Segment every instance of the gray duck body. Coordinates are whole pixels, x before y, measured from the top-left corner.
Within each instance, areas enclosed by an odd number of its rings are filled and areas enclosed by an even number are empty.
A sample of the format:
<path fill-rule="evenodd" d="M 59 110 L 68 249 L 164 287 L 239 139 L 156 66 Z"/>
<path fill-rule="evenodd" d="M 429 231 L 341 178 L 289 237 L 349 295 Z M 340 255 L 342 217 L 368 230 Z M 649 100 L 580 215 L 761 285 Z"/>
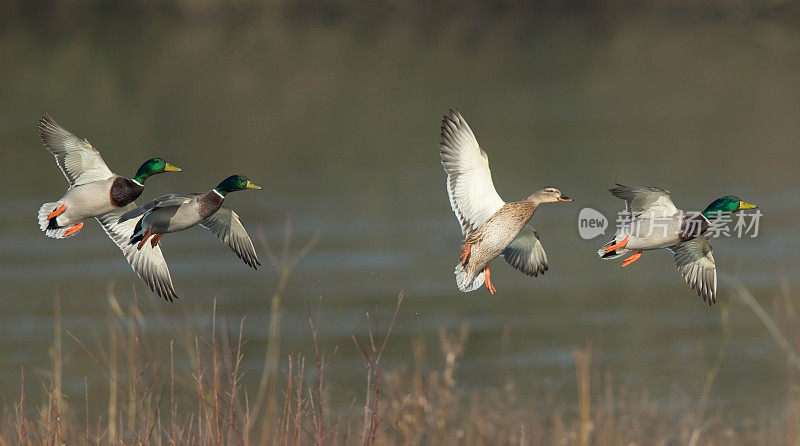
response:
<path fill-rule="evenodd" d="M 141 184 L 120 176 L 115 175 L 110 178 L 70 187 L 58 201 L 66 206 L 65 211 L 56 217 L 54 223 L 61 227 L 74 225 L 88 218 L 94 218 L 116 210 L 131 203 L 140 196 L 144 188 Z"/>
<path fill-rule="evenodd" d="M 705 234 L 711 226 L 711 221 L 706 216 L 708 212 L 731 213 L 745 209 L 755 209 L 755 205 L 745 203 L 735 196 L 722 197 L 714 201 L 702 212 L 687 212 L 679 210 L 672 201 L 670 191 L 658 187 L 628 186 L 617 183 L 615 187 L 609 189 L 612 195 L 625 201 L 625 213 L 629 219 L 628 224 L 615 234 L 614 238 L 598 250 L 599 258 L 610 259 L 630 255 L 623 263 L 623 268 L 640 259 L 642 251 L 667 248 L 674 255 L 675 265 L 689 286 L 709 305 L 716 301 L 717 285 L 716 267 L 711 244 Z"/>
<path fill-rule="evenodd" d="M 153 234 L 161 234 L 181 231 L 195 226 L 218 211 L 223 203 L 224 199 L 220 194 L 212 190 L 204 194 L 195 193 L 183 195 L 176 195 L 163 204 L 146 213 L 142 219 L 142 229 L 150 229 Z"/>
<path fill-rule="evenodd" d="M 116 220 L 116 224 L 136 226 L 131 236 L 119 240 L 127 251 L 136 252 L 149 247 L 156 248 L 163 234 L 181 231 L 198 225 L 209 230 L 223 243 L 229 247 L 242 261 L 253 269 L 257 269 L 260 264 L 254 247 L 238 215 L 232 210 L 221 206 L 225 197 L 225 193 L 230 192 L 230 182 L 236 182 L 234 190 L 262 189 L 243 176 L 235 174 L 219 184 L 229 187 L 221 193 L 215 188 L 206 193 L 172 194 L 161 196 L 146 204 L 123 213 Z M 152 269 L 163 274 L 168 274 L 165 262 Z M 177 297 L 172 293 L 165 296 L 168 300 Z"/>
<path fill-rule="evenodd" d="M 634 220 L 634 224 L 617 235 L 616 239 L 622 240 L 626 235 L 630 236 L 624 252 L 635 252 L 641 250 L 653 250 L 666 248 L 695 238 L 705 233 L 710 226 L 709 220 L 700 213 L 688 213 L 680 212 L 671 216 L 644 216 Z"/>

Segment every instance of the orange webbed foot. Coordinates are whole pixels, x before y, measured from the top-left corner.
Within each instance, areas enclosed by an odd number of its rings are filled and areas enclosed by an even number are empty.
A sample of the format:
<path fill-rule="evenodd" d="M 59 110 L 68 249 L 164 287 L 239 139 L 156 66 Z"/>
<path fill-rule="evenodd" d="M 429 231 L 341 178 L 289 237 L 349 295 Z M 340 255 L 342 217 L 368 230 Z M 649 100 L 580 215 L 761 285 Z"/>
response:
<path fill-rule="evenodd" d="M 62 203 L 60 206 L 50 213 L 48 214 L 47 218 L 48 220 L 53 218 L 61 214 L 66 210 L 66 206 Z"/>
<path fill-rule="evenodd" d="M 605 252 L 608 253 L 614 251 L 618 249 L 624 248 L 627 244 L 630 236 L 626 235 L 624 239 L 618 243 L 612 245 L 605 248 Z"/>
<path fill-rule="evenodd" d="M 68 237 L 75 234 L 83 228 L 83 223 L 81 222 L 71 227 L 67 230 L 65 231 L 64 236 L 64 237 Z"/>
<path fill-rule="evenodd" d="M 467 264 L 471 249 L 471 245 L 469 244 L 465 244 L 461 255 L 459 258 L 459 260 L 463 266 Z"/>
<path fill-rule="evenodd" d="M 152 237 L 150 241 L 151 243 L 151 247 L 153 247 L 153 248 L 158 244 L 160 239 L 163 235 L 163 233 L 161 234 L 157 234 Z"/>
<path fill-rule="evenodd" d="M 631 264 L 639 259 L 642 255 L 642 251 L 640 250 L 629 257 L 625 259 L 622 265 L 623 268 Z"/>
<path fill-rule="evenodd" d="M 491 282 L 490 277 L 490 271 L 488 267 L 484 268 L 485 274 L 485 284 L 490 293 L 490 294 L 494 295 L 496 293 L 496 289 Z"/>

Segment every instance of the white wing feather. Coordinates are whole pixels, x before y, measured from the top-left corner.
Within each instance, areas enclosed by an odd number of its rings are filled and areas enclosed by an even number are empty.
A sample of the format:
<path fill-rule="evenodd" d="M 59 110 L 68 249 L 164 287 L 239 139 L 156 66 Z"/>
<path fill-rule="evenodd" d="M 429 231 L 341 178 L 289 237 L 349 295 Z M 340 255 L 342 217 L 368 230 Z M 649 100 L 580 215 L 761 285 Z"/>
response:
<path fill-rule="evenodd" d="M 440 152 L 442 165 L 447 174 L 447 189 L 451 206 L 461 225 L 462 234 L 466 235 L 478 228 L 505 204 L 494 188 L 486 152 L 481 148 L 468 124 L 457 110 L 451 110 L 450 116 L 444 116 L 441 129 Z"/>
<path fill-rule="evenodd" d="M 71 186 L 76 186 L 102 180 L 108 179 L 114 176 L 103 160 L 100 154 L 87 140 L 79 138 L 61 126 L 48 115 L 41 119 L 38 126 L 41 139 L 48 150 L 54 156 L 59 167 Z"/>
<path fill-rule="evenodd" d="M 625 200 L 626 206 L 625 210 L 632 218 L 637 218 L 643 214 L 647 214 L 653 217 L 665 217 L 672 216 L 680 212 L 672 202 L 670 192 L 664 189 L 655 187 L 629 186 L 618 184 L 613 188 L 608 190 L 616 197 Z"/>
<path fill-rule="evenodd" d="M 131 219 L 120 223 L 119 219 L 122 214 L 137 207 L 132 203 L 120 209 L 100 216 L 96 218 L 107 234 L 122 251 L 125 258 L 132 268 L 154 293 L 171 302 L 178 297 L 174 289 L 168 267 L 159 245 L 152 247 L 150 243 L 145 243 L 140 251 L 135 244 L 129 243 L 138 219 Z"/>
<path fill-rule="evenodd" d="M 701 236 L 668 248 L 674 255 L 676 266 L 686 282 L 694 289 L 701 298 L 710 305 L 716 301 L 717 277 L 712 247 L 707 237 Z"/>
<path fill-rule="evenodd" d="M 200 222 L 200 225 L 214 233 L 217 238 L 231 249 L 241 260 L 254 269 L 256 269 L 260 264 L 252 242 L 240 220 L 239 216 L 232 210 L 228 208 L 223 207 L 206 219 Z"/>

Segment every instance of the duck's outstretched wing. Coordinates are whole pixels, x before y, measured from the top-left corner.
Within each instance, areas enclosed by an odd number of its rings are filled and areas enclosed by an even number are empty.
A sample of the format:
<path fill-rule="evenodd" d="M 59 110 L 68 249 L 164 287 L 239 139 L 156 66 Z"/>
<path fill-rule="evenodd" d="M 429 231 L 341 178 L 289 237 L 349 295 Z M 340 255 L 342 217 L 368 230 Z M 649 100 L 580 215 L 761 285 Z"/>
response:
<path fill-rule="evenodd" d="M 53 154 L 59 167 L 69 182 L 70 186 L 76 186 L 96 181 L 108 179 L 114 176 L 103 160 L 99 152 L 85 139 L 81 139 L 61 126 L 47 114 L 40 119 L 38 126 L 39 133 L 44 145 L 51 154 Z"/>
<path fill-rule="evenodd" d="M 169 194 L 156 198 L 141 206 L 129 210 L 119 215 L 119 224 L 129 220 L 134 219 L 158 207 L 164 207 L 172 205 L 179 205 L 188 202 L 191 198 L 191 196 L 179 194 Z"/>
<path fill-rule="evenodd" d="M 153 246 L 149 243 L 145 243 L 141 249 L 137 249 L 137 245 L 129 243 L 135 227 L 137 220 L 133 219 L 120 222 L 120 216 L 125 212 L 135 209 L 136 205 L 132 203 L 120 209 L 100 216 L 96 218 L 106 233 L 122 251 L 125 258 L 132 268 L 154 293 L 171 302 L 178 297 L 175 292 L 168 267 L 161 250 L 160 245 Z"/>
<path fill-rule="evenodd" d="M 674 255 L 676 266 L 686 282 L 694 289 L 701 298 L 710 305 L 716 302 L 717 276 L 712 247 L 707 237 L 701 236 L 668 248 Z"/>
<path fill-rule="evenodd" d="M 232 210 L 222 206 L 217 212 L 199 223 L 201 226 L 209 230 L 216 235 L 218 239 L 228 246 L 237 256 L 249 266 L 256 270 L 260 264 L 252 242 L 240 220 L 239 216 Z"/>
<path fill-rule="evenodd" d="M 441 129 L 440 150 L 441 162 L 447 174 L 447 189 L 451 206 L 461 225 L 462 234 L 466 235 L 479 227 L 505 204 L 494 188 L 486 152 L 481 148 L 468 124 L 457 110 L 451 110 L 450 115 L 443 117 Z"/>
<path fill-rule="evenodd" d="M 618 198 L 625 200 L 626 206 L 625 211 L 635 218 L 644 212 L 656 216 L 672 216 L 679 212 L 679 211 L 673 203 L 669 191 L 656 187 L 626 186 L 617 183 L 616 186 L 610 189 L 611 194 Z"/>
<path fill-rule="evenodd" d="M 539 238 L 538 232 L 529 225 L 525 225 L 517 236 L 502 253 L 505 260 L 509 265 L 526 274 L 535 277 L 546 272 L 549 268 L 547 257 Z"/>

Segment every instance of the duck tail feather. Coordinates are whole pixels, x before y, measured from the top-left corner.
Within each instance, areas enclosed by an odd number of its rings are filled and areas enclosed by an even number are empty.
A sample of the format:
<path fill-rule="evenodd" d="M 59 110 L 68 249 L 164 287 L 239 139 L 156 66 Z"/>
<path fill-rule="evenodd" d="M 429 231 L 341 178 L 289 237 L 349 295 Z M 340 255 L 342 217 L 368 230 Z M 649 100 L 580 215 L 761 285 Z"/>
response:
<path fill-rule="evenodd" d="M 67 236 L 66 232 L 78 225 L 73 225 L 69 226 L 49 228 L 47 229 L 45 231 L 46 236 L 57 239 L 60 239 L 72 236 L 75 232 L 74 231 Z"/>
<path fill-rule="evenodd" d="M 454 272 L 459 290 L 463 292 L 468 292 L 473 291 L 479 288 L 484 284 L 485 276 L 485 271 L 482 271 L 473 277 L 471 277 L 464 265 L 460 261 L 456 266 Z"/>
<path fill-rule="evenodd" d="M 47 203 L 44 203 L 40 208 L 38 212 L 38 223 L 41 230 L 46 232 L 46 235 L 53 237 L 51 234 L 54 230 L 59 228 L 57 221 L 57 217 L 52 218 L 48 218 L 49 214 L 57 209 L 62 203 L 60 202 L 51 202 Z M 54 238 L 60 238 L 59 236 Z"/>
<path fill-rule="evenodd" d="M 609 260 L 617 258 L 623 256 L 628 250 L 624 248 L 611 251 L 607 252 L 606 248 L 617 243 L 616 237 L 601 247 L 597 252 L 600 258 Z"/>

